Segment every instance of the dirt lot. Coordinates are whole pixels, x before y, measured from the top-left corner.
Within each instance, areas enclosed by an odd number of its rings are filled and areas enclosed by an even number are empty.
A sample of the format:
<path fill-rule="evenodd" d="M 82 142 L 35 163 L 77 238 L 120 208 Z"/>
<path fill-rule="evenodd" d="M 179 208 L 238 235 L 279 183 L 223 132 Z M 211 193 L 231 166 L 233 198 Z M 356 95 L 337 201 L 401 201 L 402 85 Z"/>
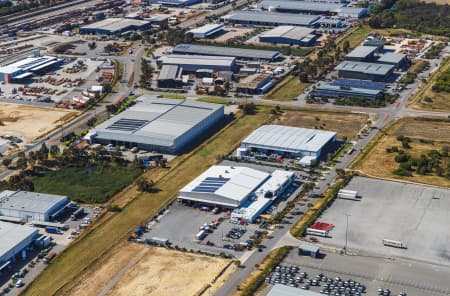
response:
<path fill-rule="evenodd" d="M 195 295 L 207 285 L 211 283 L 218 274 L 228 266 L 229 260 L 181 252 L 137 244 L 125 243 L 114 249 L 106 261 L 97 264 L 74 288 L 67 296 L 107 295 L 112 296 L 124 295 L 128 296 L 135 295 Z M 217 284 L 221 284 L 230 274 L 229 270 L 234 269 L 234 264 L 227 269 L 224 275 L 218 279 Z"/>
<path fill-rule="evenodd" d="M 335 131 L 340 139 L 346 137 L 349 139 L 355 139 L 358 133 L 364 126 L 368 120 L 369 116 L 365 114 L 353 113 L 328 112 L 322 111 L 285 111 L 281 118 L 274 123 L 276 124 L 289 125 L 298 127 L 311 128 Z"/>
<path fill-rule="evenodd" d="M 407 152 L 414 157 L 420 157 L 421 154 L 425 154 L 432 149 L 439 150 L 444 146 L 449 146 L 450 132 L 450 121 L 425 121 L 418 118 L 406 118 L 397 122 L 393 126 L 387 133 L 387 135 L 382 136 L 378 142 L 365 158 L 362 159 L 355 164 L 355 169 L 360 171 L 366 175 L 384 178 L 389 178 L 427 184 L 450 187 L 450 181 L 444 177 L 440 177 L 435 175 L 417 175 L 415 172 L 412 177 L 405 177 L 392 174 L 393 169 L 398 168 L 399 164 L 395 162 L 394 158 L 397 153 L 387 153 L 385 149 L 395 146 L 401 147 L 401 143 L 396 138 L 399 134 L 412 138 L 411 148 Z M 433 140 L 433 143 L 422 143 L 417 139 L 422 139 Z"/>
<path fill-rule="evenodd" d="M 78 112 L 74 111 L 51 108 L 38 107 L 34 106 L 6 103 L 0 103 L 0 121 L 4 123 L 0 127 L 0 135 L 4 135 L 6 134 L 14 136 L 21 137 L 25 142 L 29 142 L 50 131 L 55 128 L 60 124 L 66 122 L 76 116 Z"/>

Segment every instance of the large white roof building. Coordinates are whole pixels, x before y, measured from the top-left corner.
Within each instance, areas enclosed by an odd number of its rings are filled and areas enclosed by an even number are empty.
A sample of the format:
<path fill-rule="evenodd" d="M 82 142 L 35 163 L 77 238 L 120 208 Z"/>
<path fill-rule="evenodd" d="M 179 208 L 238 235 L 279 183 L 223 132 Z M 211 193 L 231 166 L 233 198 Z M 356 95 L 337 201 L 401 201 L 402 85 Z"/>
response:
<path fill-rule="evenodd" d="M 6 262 L 7 262 L 33 242 L 33 240 L 40 234 L 36 228 L 10 223 L 0 221 L 0 271 Z"/>
<path fill-rule="evenodd" d="M 320 157 L 325 147 L 336 141 L 336 132 L 293 127 L 278 125 L 264 125 L 254 131 L 241 143 L 241 147 L 249 150 L 258 151 L 262 153 L 267 153 L 271 152 L 280 155 L 288 154 L 296 157 L 311 156 Z"/>

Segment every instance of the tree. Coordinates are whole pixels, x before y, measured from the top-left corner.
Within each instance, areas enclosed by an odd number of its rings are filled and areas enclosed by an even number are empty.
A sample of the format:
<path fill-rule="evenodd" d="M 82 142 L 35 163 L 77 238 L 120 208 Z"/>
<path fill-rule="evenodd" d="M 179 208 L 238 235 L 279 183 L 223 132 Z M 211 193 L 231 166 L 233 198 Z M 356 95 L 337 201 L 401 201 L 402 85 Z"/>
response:
<path fill-rule="evenodd" d="M 152 180 L 148 180 L 142 177 L 136 181 L 136 185 L 137 185 L 139 191 L 144 192 L 153 192 L 154 188 L 154 183 Z"/>
<path fill-rule="evenodd" d="M 113 104 L 110 104 L 106 106 L 106 108 L 108 115 L 116 113 L 118 111 L 118 107 L 117 106 Z"/>
<path fill-rule="evenodd" d="M 46 145 L 47 144 L 43 143 L 40 148 L 38 154 L 38 159 L 43 160 L 49 159 L 48 158 L 48 156 L 49 150 Z"/>
<path fill-rule="evenodd" d="M 300 72 L 299 75 L 299 80 L 304 83 L 307 83 L 308 81 L 308 74 L 305 72 Z"/>
<path fill-rule="evenodd" d="M 96 126 L 95 125 L 96 121 L 97 123 L 97 119 L 96 117 L 92 117 L 94 118 L 90 118 L 87 122 L 87 126 L 90 127 Z"/>
<path fill-rule="evenodd" d="M 342 49 L 345 53 L 349 53 L 348 52 L 350 48 L 350 44 L 348 40 L 345 40 L 343 43 L 343 47 L 342 45 L 343 49 Z"/>
<path fill-rule="evenodd" d="M 12 162 L 11 159 L 7 158 L 5 158 L 2 160 L 2 164 L 6 167 L 8 167 L 11 163 Z"/>
<path fill-rule="evenodd" d="M 50 150 L 49 152 L 52 157 L 55 158 L 60 154 L 60 150 L 58 146 L 59 145 L 52 145 L 51 147 L 50 145 Z"/>
<path fill-rule="evenodd" d="M 27 159 L 23 157 L 19 157 L 16 163 L 16 167 L 20 170 L 23 170 L 27 168 Z"/>

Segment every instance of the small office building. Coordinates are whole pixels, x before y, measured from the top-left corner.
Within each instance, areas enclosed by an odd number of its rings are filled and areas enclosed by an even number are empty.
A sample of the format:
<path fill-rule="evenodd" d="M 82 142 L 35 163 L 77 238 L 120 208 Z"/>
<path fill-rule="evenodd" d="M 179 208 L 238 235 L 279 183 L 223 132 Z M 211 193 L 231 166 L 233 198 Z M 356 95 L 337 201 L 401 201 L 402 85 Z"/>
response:
<path fill-rule="evenodd" d="M 317 37 L 314 33 L 314 29 L 309 28 L 305 27 L 295 26 L 278 26 L 278 27 L 263 33 L 259 36 L 259 41 L 269 43 L 276 44 L 280 44 L 305 46 L 309 46 L 313 45 Z"/>
<path fill-rule="evenodd" d="M 316 246 L 310 244 L 302 243 L 298 248 L 299 255 L 309 256 L 313 258 L 317 258 L 319 256 L 320 252 L 320 248 Z"/>

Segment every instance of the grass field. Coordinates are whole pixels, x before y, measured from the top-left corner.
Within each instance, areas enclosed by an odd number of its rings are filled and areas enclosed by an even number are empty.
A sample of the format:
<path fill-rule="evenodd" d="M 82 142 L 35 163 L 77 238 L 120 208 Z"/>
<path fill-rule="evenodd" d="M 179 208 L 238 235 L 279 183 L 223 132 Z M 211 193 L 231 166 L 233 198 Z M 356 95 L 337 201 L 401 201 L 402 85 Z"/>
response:
<path fill-rule="evenodd" d="M 229 102 L 229 100 L 225 98 L 211 97 L 200 97 L 202 98 L 198 98 L 197 101 L 213 103 L 220 104 L 228 104 Z"/>
<path fill-rule="evenodd" d="M 31 178 L 36 192 L 64 195 L 75 201 L 85 203 L 104 203 L 115 194 L 133 181 L 136 177 L 143 172 L 139 169 L 129 168 L 127 167 L 112 166 L 108 167 L 97 167 L 90 169 L 82 167 L 72 167 L 62 168 L 55 171 L 50 171 L 46 172 L 41 176 Z"/>
<path fill-rule="evenodd" d="M 442 63 L 440 67 L 431 77 L 428 81 L 427 84 L 422 87 L 419 92 L 411 98 L 411 104 L 413 108 L 418 109 L 438 111 L 450 111 L 450 93 L 442 92 L 435 92 L 431 89 L 436 80 L 442 72 L 446 69 L 450 67 L 450 58 L 446 58 Z M 431 101 L 428 100 L 431 99 Z"/>
<path fill-rule="evenodd" d="M 353 164 L 352 168 L 360 172 L 365 175 L 383 178 L 390 178 L 400 180 L 434 185 L 446 187 L 450 187 L 450 180 L 436 175 L 419 175 L 415 173 L 410 177 L 399 176 L 391 173 L 400 165 L 394 161 L 395 153 L 388 153 L 385 149 L 395 146 L 401 147 L 401 143 L 396 139 L 398 135 L 402 135 L 412 138 L 411 149 L 407 149 L 406 152 L 414 157 L 420 157 L 421 154 L 425 154 L 432 149 L 439 150 L 444 146 L 450 146 L 450 121 L 445 120 L 431 121 L 418 118 L 405 118 L 397 121 L 389 127 L 387 129 L 385 134 L 379 137 L 374 145 L 369 144 L 365 156 Z M 422 143 L 419 139 L 433 140 L 433 143 Z"/>
<path fill-rule="evenodd" d="M 292 101 L 307 88 L 311 84 L 301 82 L 298 77 L 294 76 L 287 76 L 287 77 L 266 94 L 265 97 L 266 99 L 278 101 Z"/>
<path fill-rule="evenodd" d="M 303 110 L 286 110 L 280 118 L 275 121 L 275 123 L 279 124 L 299 127 L 329 130 L 337 132 L 338 139 L 339 138 L 347 137 L 349 139 L 356 139 L 358 133 L 366 124 L 369 118 L 368 114 L 356 113 L 351 113 L 327 111 Z"/>
<path fill-rule="evenodd" d="M 260 108 L 256 115 L 240 117 L 189 155 L 181 156 L 170 163 L 170 167 L 163 175 L 159 169 L 155 171 L 158 177 L 148 173 L 147 177 L 156 181 L 155 185 L 160 191 L 154 194 L 146 193 L 140 193 L 136 196 L 126 198 L 133 199 L 122 211 L 95 228 L 88 234 L 65 251 L 42 273 L 38 277 L 24 293 L 24 295 L 34 295 L 39 296 L 44 295 L 63 294 L 72 288 L 70 284 L 75 282 L 76 278 L 87 271 L 92 265 L 117 244 L 125 239 L 136 226 L 149 220 L 161 207 L 166 205 L 173 200 L 180 189 L 210 166 L 216 163 L 219 156 L 229 154 L 250 132 L 269 119 L 270 108 Z M 128 192 L 136 192 L 132 190 Z"/>

